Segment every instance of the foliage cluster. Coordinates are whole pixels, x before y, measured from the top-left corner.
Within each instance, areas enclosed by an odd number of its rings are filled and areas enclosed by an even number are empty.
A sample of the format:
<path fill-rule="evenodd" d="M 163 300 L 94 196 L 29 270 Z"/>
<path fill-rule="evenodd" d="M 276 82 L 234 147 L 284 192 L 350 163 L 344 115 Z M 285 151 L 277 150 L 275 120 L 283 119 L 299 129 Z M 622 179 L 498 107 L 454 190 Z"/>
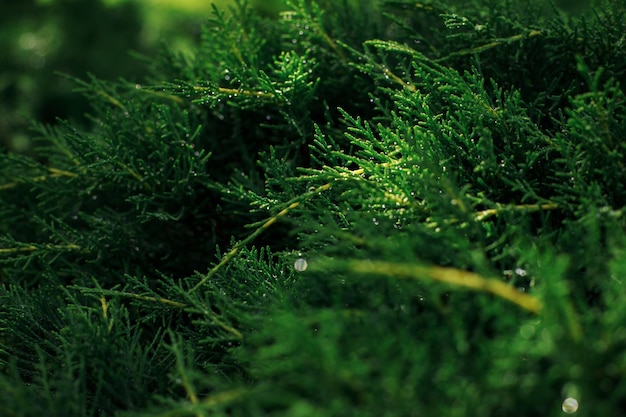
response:
<path fill-rule="evenodd" d="M 561 403 L 569 396 L 580 402 L 579 415 L 619 415 L 626 407 L 625 257 L 626 153 L 626 6 L 622 1 L 603 0 L 576 17 L 540 1 L 504 2 L 319 1 L 291 0 L 277 19 L 263 17 L 239 1 L 229 14 L 215 8 L 193 58 L 163 50 L 150 64 L 151 76 L 141 83 L 74 80 L 92 105 L 91 127 L 37 125 L 37 158 L 9 153 L 0 155 L 0 364 L 0 414 L 8 416 L 467 416 L 552 416 L 561 414 Z"/>

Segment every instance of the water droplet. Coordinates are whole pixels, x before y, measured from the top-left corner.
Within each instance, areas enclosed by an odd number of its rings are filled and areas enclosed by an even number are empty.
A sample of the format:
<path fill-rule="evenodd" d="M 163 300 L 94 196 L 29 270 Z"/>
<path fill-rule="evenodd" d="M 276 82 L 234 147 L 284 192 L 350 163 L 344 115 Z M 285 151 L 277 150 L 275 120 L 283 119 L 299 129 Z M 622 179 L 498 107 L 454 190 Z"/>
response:
<path fill-rule="evenodd" d="M 308 265 L 307 261 L 303 258 L 300 258 L 296 260 L 294 264 L 294 267 L 296 271 L 301 272 L 305 271 L 307 269 Z"/>
<path fill-rule="evenodd" d="M 575 413 L 578 409 L 579 404 L 577 400 L 573 398 L 569 397 L 564 400 L 562 405 L 562 409 L 564 413 L 570 414 Z"/>

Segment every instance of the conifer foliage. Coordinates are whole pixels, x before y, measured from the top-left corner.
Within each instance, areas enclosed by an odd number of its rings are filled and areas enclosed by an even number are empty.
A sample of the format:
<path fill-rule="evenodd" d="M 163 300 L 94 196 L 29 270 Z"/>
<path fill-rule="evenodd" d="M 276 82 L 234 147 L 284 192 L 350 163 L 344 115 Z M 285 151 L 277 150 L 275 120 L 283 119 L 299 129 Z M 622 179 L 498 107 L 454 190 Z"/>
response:
<path fill-rule="evenodd" d="M 493 416 L 620 415 L 626 407 L 626 247 L 624 209 L 626 202 L 626 5 L 616 0 L 599 1 L 581 15 L 569 15 L 543 1 L 512 2 L 311 1 L 288 0 L 288 10 L 273 18 L 260 16 L 241 1 L 229 11 L 214 9 L 193 58 L 165 50 L 150 62 L 152 76 L 141 84 L 88 79 L 74 82 L 92 104 L 90 128 L 36 126 L 38 149 L 34 158 L 8 153 L 0 155 L 0 414 L 4 416 Z"/>

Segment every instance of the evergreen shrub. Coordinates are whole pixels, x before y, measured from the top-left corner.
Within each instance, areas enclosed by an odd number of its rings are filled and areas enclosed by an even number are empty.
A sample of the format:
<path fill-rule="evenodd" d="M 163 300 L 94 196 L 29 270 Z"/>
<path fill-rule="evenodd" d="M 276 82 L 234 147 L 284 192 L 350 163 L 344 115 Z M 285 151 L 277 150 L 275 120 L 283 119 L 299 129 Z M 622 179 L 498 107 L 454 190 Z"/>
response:
<path fill-rule="evenodd" d="M 626 4 L 617 0 L 601 0 L 575 15 L 541 1 L 289 1 L 288 10 L 273 18 L 260 16 L 240 1 L 229 13 L 216 8 L 192 58 L 164 50 L 149 63 L 152 75 L 139 84 L 92 79 L 75 81 L 90 102 L 92 127 L 36 125 L 37 157 L 2 153 L 0 181 L 0 416 L 555 416 L 574 411 L 583 416 L 619 416 L 626 410 L 626 245 L 624 208 L 626 203 Z"/>

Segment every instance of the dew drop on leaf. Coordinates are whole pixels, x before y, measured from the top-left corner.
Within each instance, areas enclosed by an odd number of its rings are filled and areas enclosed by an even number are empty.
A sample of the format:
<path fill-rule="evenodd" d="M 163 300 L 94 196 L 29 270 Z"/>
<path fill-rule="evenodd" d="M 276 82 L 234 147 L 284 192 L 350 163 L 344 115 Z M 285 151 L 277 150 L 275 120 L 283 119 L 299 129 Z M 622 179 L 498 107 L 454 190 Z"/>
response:
<path fill-rule="evenodd" d="M 307 261 L 303 258 L 300 258 L 296 260 L 294 264 L 294 267 L 296 271 L 301 272 L 305 271 L 307 269 L 308 265 Z"/>
<path fill-rule="evenodd" d="M 566 414 L 571 414 L 575 413 L 578 409 L 578 402 L 576 399 L 569 397 L 570 398 L 566 398 L 563 402 L 562 407 L 563 412 L 568 413 Z"/>

